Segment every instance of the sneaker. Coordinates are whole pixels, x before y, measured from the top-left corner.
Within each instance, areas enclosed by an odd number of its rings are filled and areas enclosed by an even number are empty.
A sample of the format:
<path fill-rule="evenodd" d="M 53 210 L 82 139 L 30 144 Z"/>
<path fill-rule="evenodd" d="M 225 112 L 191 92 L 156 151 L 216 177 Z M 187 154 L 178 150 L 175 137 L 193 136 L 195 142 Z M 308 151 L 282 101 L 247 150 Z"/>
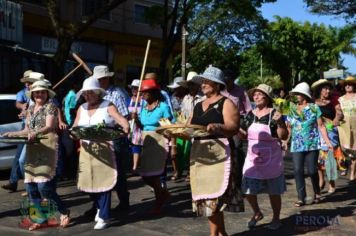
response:
<path fill-rule="evenodd" d="M 104 220 L 100 218 L 99 218 L 97 223 L 95 224 L 94 229 L 95 230 L 100 230 L 104 229 L 108 227 L 108 223 Z"/>
<path fill-rule="evenodd" d="M 3 189 L 8 190 L 10 191 L 8 192 L 16 192 L 17 190 L 17 183 L 12 183 L 10 182 L 6 184 L 1 186 Z"/>
<path fill-rule="evenodd" d="M 95 219 L 94 218 L 95 222 L 98 222 L 100 220 L 99 213 L 100 211 L 101 210 L 97 209 L 97 214 L 96 212 Z"/>

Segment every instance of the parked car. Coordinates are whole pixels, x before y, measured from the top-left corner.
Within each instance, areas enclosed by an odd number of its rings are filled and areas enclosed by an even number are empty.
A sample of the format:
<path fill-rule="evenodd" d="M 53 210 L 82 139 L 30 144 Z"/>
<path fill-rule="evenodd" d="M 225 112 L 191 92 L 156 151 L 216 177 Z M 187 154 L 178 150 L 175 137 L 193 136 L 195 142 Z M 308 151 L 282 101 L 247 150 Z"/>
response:
<path fill-rule="evenodd" d="M 19 110 L 15 107 L 16 99 L 16 95 L 12 94 L 0 94 L 0 134 L 11 131 L 18 131 L 22 129 L 22 121 L 18 118 Z M 15 159 L 17 144 L 8 144 L 0 142 L 0 170 L 9 169 L 11 168 L 14 157 Z"/>

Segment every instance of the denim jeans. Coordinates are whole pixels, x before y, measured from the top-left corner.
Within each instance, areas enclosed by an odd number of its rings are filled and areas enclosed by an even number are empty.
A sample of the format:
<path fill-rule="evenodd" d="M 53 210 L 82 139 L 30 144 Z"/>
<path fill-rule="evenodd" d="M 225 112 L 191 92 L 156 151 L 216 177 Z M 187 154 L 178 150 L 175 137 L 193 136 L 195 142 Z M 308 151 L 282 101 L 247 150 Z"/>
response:
<path fill-rule="evenodd" d="M 25 144 L 21 152 L 19 159 L 19 165 L 22 173 L 24 173 L 24 167 L 26 159 L 27 148 L 27 144 Z"/>
<path fill-rule="evenodd" d="M 114 141 L 114 146 L 116 158 L 117 168 L 118 173 L 117 178 L 117 183 L 115 187 L 120 203 L 124 205 L 129 204 L 129 197 L 130 193 L 128 192 L 127 181 L 127 177 L 126 175 L 128 167 L 129 151 L 129 142 L 127 138 L 121 138 L 119 139 Z"/>
<path fill-rule="evenodd" d="M 23 170 L 23 164 L 21 169 L 20 157 L 22 152 L 24 148 L 24 144 L 20 144 L 16 146 L 18 147 L 17 148 L 15 157 L 12 163 L 12 165 L 10 177 L 9 182 L 13 184 L 17 183 L 22 176 L 24 175 Z"/>
<path fill-rule="evenodd" d="M 298 196 L 298 200 L 305 202 L 306 194 L 304 174 L 304 165 L 306 164 L 307 169 L 309 177 L 310 177 L 313 188 L 314 194 L 320 194 L 319 180 L 317 168 L 317 163 L 319 154 L 319 150 L 312 150 L 314 151 L 298 152 L 293 152 L 292 155 L 294 171 L 295 178 L 296 184 L 296 188 Z"/>
<path fill-rule="evenodd" d="M 55 178 L 50 181 L 45 182 L 41 183 L 27 183 L 26 186 L 26 191 L 28 192 L 30 200 L 48 199 L 53 201 L 56 203 L 58 210 L 61 214 L 68 214 L 68 211 L 59 197 L 56 191 L 56 180 Z"/>

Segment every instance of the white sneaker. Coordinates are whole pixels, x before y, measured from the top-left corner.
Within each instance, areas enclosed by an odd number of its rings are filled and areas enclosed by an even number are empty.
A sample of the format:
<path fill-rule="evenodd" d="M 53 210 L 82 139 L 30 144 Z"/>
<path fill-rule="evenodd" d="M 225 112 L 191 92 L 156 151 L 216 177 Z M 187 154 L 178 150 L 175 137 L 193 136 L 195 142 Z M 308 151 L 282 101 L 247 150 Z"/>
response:
<path fill-rule="evenodd" d="M 95 219 L 94 218 L 95 222 L 98 222 L 100 218 L 99 219 L 99 214 L 100 210 L 98 208 L 97 210 L 97 214 L 96 212 Z"/>
<path fill-rule="evenodd" d="M 106 220 L 104 220 L 100 218 L 99 218 L 97 222 L 94 227 L 94 230 L 101 230 L 107 228 L 108 224 L 108 223 L 104 221 Z"/>

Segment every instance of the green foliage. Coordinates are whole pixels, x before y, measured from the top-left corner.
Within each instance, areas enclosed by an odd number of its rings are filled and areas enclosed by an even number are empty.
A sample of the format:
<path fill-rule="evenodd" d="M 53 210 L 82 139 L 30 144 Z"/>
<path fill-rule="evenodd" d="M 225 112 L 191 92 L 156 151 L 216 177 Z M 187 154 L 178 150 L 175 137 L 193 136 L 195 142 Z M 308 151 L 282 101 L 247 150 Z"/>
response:
<path fill-rule="evenodd" d="M 304 0 L 304 1 L 312 12 L 320 14 L 331 15 L 341 15 L 347 20 L 351 22 L 355 22 L 356 20 L 356 5 L 355 0 Z"/>

